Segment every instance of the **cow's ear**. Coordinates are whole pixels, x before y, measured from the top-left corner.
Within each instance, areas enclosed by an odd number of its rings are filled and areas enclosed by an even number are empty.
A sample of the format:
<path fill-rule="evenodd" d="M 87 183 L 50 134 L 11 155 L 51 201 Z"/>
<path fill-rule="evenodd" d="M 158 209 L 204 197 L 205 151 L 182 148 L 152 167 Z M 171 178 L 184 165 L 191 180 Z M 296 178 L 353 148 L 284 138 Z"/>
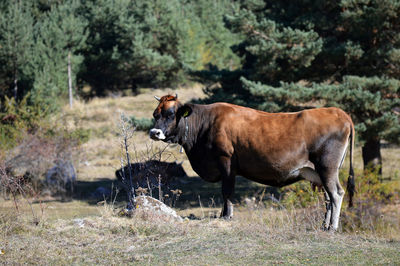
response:
<path fill-rule="evenodd" d="M 184 105 L 179 108 L 177 113 L 179 117 L 185 117 L 183 118 L 190 116 L 192 112 L 192 108 L 191 107 L 187 105 Z"/>

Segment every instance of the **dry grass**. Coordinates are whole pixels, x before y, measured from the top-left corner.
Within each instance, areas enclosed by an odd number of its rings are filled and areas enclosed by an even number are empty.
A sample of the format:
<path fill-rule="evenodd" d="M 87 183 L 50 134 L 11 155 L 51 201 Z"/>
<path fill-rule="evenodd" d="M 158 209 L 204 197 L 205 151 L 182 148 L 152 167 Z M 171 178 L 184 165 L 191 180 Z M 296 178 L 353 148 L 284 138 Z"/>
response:
<path fill-rule="evenodd" d="M 219 197 L 220 185 L 194 181 L 181 190 L 188 197 L 202 195 L 203 206 L 192 207 L 192 201 L 177 211 L 181 216 L 192 218 L 179 222 L 171 223 L 152 218 L 134 217 L 130 219 L 118 216 L 116 207 L 111 204 L 96 205 L 83 201 L 62 202 L 49 198 L 42 203 L 42 209 L 37 202 L 32 205 L 41 218 L 39 225 L 34 225 L 28 206 L 22 204 L 20 212 L 16 214 L 11 201 L 0 201 L 0 264 L 48 264 L 52 265 L 79 264 L 91 265 L 96 264 L 171 264 L 175 265 L 280 264 L 398 264 L 400 260 L 400 204 L 381 207 L 381 213 L 386 214 L 374 221 L 367 230 L 360 232 L 356 230 L 332 234 L 320 231 L 323 213 L 322 204 L 304 209 L 280 210 L 269 206 L 257 207 L 240 204 L 235 208 L 235 218 L 230 221 L 214 218 L 220 211 L 220 203 L 204 204 L 213 196 Z M 77 102 L 73 110 L 65 109 L 66 124 L 71 128 L 79 126 L 92 131 L 91 138 L 83 147 L 78 168 L 78 181 L 94 183 L 107 179 L 114 179 L 114 172 L 120 165 L 121 152 L 117 127 L 120 110 L 128 116 L 150 117 L 156 105 L 153 95 L 161 96 L 175 91 L 155 90 L 133 97 L 94 99 L 87 103 Z M 134 160 L 140 159 L 151 149 L 163 148 L 166 144 L 150 141 L 146 132 L 136 132 L 133 140 Z M 384 161 L 384 175 L 394 177 L 399 170 L 400 158 L 399 148 L 390 147 L 382 150 Z M 185 156 L 179 153 L 179 146 L 170 145 L 163 159 L 184 161 L 184 167 L 189 176 L 196 176 Z M 179 98 L 183 101 L 204 96 L 199 87 L 192 90 L 177 90 Z M 236 191 L 248 196 L 259 188 L 251 183 L 240 181 Z M 356 148 L 355 168 L 362 168 L 361 151 Z M 343 210 L 343 224 L 351 218 L 351 214 Z"/>
<path fill-rule="evenodd" d="M 0 215 L 1 222 L 0 247 L 4 253 L 0 258 L 0 262 L 15 264 L 27 263 L 38 264 L 128 264 L 172 264 L 177 265 L 242 264 L 343 264 L 397 264 L 400 260 L 400 239 L 385 239 L 371 235 L 343 234 L 334 234 L 323 232 L 318 229 L 319 210 L 313 209 L 291 211 L 260 208 L 253 211 L 243 207 L 236 212 L 236 217 L 230 221 L 208 217 L 198 220 L 186 219 L 182 222 L 171 223 L 153 219 L 117 217 L 111 205 L 93 207 L 98 211 L 97 215 L 70 217 L 42 221 L 38 226 L 33 226 L 25 216 L 4 213 Z M 70 203 L 71 207 L 77 203 Z"/>

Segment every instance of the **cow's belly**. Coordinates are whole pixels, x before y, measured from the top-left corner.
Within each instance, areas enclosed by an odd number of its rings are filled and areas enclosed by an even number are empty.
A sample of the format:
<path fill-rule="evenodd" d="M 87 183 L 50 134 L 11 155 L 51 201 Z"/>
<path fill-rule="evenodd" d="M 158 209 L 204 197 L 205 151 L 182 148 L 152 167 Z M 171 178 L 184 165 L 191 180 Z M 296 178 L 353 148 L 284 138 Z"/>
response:
<path fill-rule="evenodd" d="M 189 156 L 189 160 L 191 164 L 192 168 L 200 177 L 206 181 L 211 182 L 217 182 L 221 180 L 222 179 L 221 174 L 218 167 L 216 158 L 210 158 L 209 153 L 202 153 L 200 154 L 204 156 Z"/>
<path fill-rule="evenodd" d="M 296 182 L 302 179 L 299 175 L 281 175 L 271 172 L 265 172 L 262 174 L 255 173 L 249 172 L 239 172 L 239 176 L 240 175 L 248 179 L 261 184 L 277 187 L 282 187 Z"/>
<path fill-rule="evenodd" d="M 302 157 L 294 159 L 280 160 L 276 160 L 276 158 L 272 158 L 272 159 L 267 156 L 252 156 L 248 154 L 245 158 L 239 156 L 238 161 L 238 166 L 237 173 L 242 176 L 253 181 L 263 184 L 273 186 L 280 187 L 291 184 L 298 181 L 302 179 L 299 175 L 299 169 L 307 165 L 308 160 L 307 157 L 302 158 Z"/>

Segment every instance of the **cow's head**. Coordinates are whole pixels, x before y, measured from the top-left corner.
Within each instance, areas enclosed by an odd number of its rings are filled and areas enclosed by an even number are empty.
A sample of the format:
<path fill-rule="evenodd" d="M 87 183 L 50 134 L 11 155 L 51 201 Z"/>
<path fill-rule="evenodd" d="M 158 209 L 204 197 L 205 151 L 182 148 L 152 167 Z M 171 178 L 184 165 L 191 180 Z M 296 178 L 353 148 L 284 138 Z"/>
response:
<path fill-rule="evenodd" d="M 182 105 L 178 100 L 178 96 L 167 95 L 160 98 L 155 97 L 159 102 L 159 103 L 153 114 L 155 122 L 154 128 L 150 130 L 149 134 L 151 139 L 156 140 L 161 140 L 167 142 L 177 143 L 179 139 L 179 135 L 180 131 L 179 127 L 179 123 L 181 119 L 190 115 L 192 110 L 188 105 Z"/>

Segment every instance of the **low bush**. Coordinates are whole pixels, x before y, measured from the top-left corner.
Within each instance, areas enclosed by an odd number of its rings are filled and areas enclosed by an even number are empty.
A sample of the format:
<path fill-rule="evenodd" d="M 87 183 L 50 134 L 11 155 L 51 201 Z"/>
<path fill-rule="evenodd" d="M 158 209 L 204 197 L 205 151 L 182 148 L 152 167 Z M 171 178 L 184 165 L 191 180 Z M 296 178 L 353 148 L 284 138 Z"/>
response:
<path fill-rule="evenodd" d="M 301 181 L 303 182 L 298 182 L 290 186 L 285 187 L 281 189 L 282 197 L 281 204 L 287 208 L 294 208 L 305 207 L 311 205 L 317 204 L 319 202 L 323 202 L 323 193 L 317 189 L 313 189 L 312 185 L 307 181 Z"/>
<path fill-rule="evenodd" d="M 399 199 L 400 194 L 400 184 L 394 180 L 383 180 L 381 175 L 379 175 L 379 168 L 369 168 L 364 171 L 356 177 L 356 204 L 373 203 L 382 203 L 386 204 L 391 203 Z"/>
<path fill-rule="evenodd" d="M 22 179 L 30 184 L 35 193 L 40 193 L 44 188 L 48 188 L 54 193 L 65 193 L 67 187 L 73 189 L 69 181 L 75 179 L 71 176 L 64 176 L 60 173 L 69 173 L 76 172 L 71 170 L 77 161 L 77 156 L 79 153 L 79 146 L 89 140 L 91 131 L 74 125 L 73 130 L 68 129 L 65 125 L 67 124 L 63 116 L 56 114 L 57 119 L 52 120 L 45 110 L 28 103 L 28 95 L 24 99 L 17 103 L 12 99 L 6 99 L 5 106 L 3 106 L 4 112 L 0 114 L 0 155 L 3 159 L 8 176 L 16 181 Z M 68 164 L 68 172 L 61 168 Z"/>
<path fill-rule="evenodd" d="M 382 178 L 379 174 L 379 169 L 369 170 L 360 172 L 356 174 L 356 185 L 355 204 L 374 203 L 372 204 L 381 203 L 386 204 L 395 202 L 399 198 L 400 192 L 400 183 L 395 181 L 382 180 Z M 322 190 L 314 190 L 309 182 L 304 181 L 302 182 L 298 182 L 290 186 L 285 187 L 281 189 L 281 203 L 286 207 L 304 207 L 324 201 Z M 340 172 L 339 177 L 343 188 L 346 188 L 348 173 L 344 170 Z M 347 203 L 347 193 L 343 202 Z"/>
<path fill-rule="evenodd" d="M 32 134 L 26 133 L 22 138 L 19 145 L 8 151 L 6 156 L 5 165 L 8 173 L 11 177 L 16 179 L 22 176 L 29 177 L 29 182 L 35 191 L 38 193 L 44 188 L 51 188 L 52 192 L 65 192 L 65 187 L 63 182 L 56 182 L 52 179 L 53 182 L 46 182 L 45 177 L 51 170 L 63 163 L 68 162 L 73 165 L 78 153 L 79 139 L 76 139 L 62 131 L 56 133 L 52 132 L 50 135 L 40 130 Z M 69 178 L 61 177 L 60 181 L 66 180 Z M 57 183 L 57 187 L 53 185 Z"/>
<path fill-rule="evenodd" d="M 132 116 L 129 121 L 130 123 L 136 130 L 141 131 L 147 131 L 151 129 L 153 127 L 154 123 L 154 119 L 144 118 L 137 118 L 134 116 Z"/>
<path fill-rule="evenodd" d="M 395 205 L 400 200 L 400 182 L 396 180 L 392 181 L 388 180 L 382 180 L 382 178 L 379 174 L 379 169 L 375 169 L 373 170 L 367 170 L 357 176 L 356 183 L 356 190 L 354 207 L 345 209 L 342 214 L 342 224 L 343 230 L 351 232 L 357 232 L 361 231 L 378 234 L 388 234 L 391 229 L 397 232 L 400 232 L 400 224 L 398 223 L 398 219 L 393 219 L 397 214 L 397 217 L 400 213 L 387 212 L 386 206 Z"/>
<path fill-rule="evenodd" d="M 1 110 L 4 112 L 0 112 L 0 150 L 7 150 L 16 146 L 23 136 L 25 132 L 35 132 L 39 128 L 43 126 L 46 121 L 47 111 L 42 107 L 37 105 L 33 105 L 28 103 L 29 99 L 29 95 L 26 95 L 20 102 L 16 103 L 14 98 L 5 98 L 4 102 L 0 104 Z"/>
<path fill-rule="evenodd" d="M 379 173 L 379 169 L 362 171 L 356 174 L 356 192 L 354 200 L 354 208 L 347 208 L 347 193 L 343 201 L 341 216 L 341 226 L 343 231 L 352 232 L 363 232 L 374 233 L 378 235 L 387 235 L 391 229 L 396 232 L 400 232 L 400 226 L 397 219 L 393 218 L 396 214 L 387 213 L 386 207 L 391 205 L 396 206 L 400 198 L 400 182 L 395 179 L 391 181 L 383 180 Z M 318 205 L 322 206 L 325 199 L 322 191 L 314 190 L 309 182 L 302 181 L 281 189 L 281 199 L 280 204 L 288 209 L 308 207 Z M 348 175 L 346 171 L 341 171 L 340 176 L 341 184 L 345 189 Z"/>

